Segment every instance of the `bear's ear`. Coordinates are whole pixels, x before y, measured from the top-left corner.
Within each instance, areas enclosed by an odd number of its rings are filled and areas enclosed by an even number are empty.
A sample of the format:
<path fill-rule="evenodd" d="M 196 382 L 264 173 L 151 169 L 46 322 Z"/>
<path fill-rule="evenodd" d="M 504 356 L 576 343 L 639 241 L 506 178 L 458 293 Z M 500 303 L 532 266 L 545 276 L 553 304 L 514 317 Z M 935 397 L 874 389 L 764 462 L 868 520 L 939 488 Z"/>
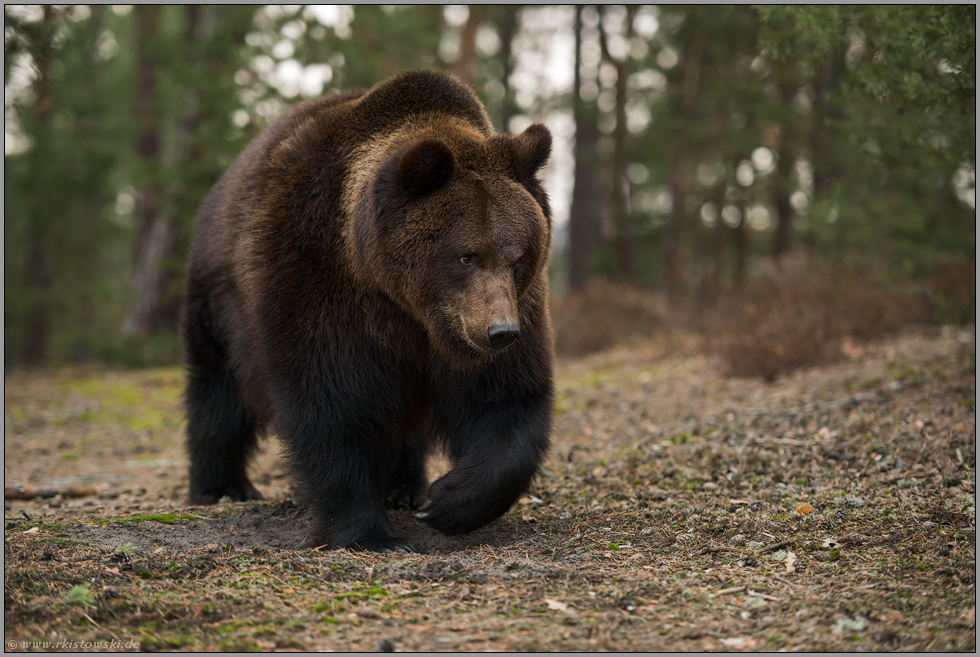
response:
<path fill-rule="evenodd" d="M 533 124 L 522 133 L 512 139 L 512 146 L 520 176 L 526 178 L 532 178 L 547 161 L 551 153 L 552 143 L 552 136 L 547 127 L 542 124 Z"/>
<path fill-rule="evenodd" d="M 414 144 L 399 157 L 397 172 L 398 180 L 403 189 L 415 197 L 429 194 L 443 187 L 451 178 L 456 166 L 454 154 L 443 141 L 436 139 L 424 139 Z"/>

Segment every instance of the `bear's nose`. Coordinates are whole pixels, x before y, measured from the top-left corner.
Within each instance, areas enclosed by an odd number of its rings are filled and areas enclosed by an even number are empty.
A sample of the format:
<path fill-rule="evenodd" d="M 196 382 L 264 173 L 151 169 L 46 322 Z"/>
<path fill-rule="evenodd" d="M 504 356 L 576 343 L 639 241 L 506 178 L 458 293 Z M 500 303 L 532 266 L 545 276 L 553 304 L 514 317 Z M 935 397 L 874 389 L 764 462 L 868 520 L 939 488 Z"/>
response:
<path fill-rule="evenodd" d="M 508 346 L 518 339 L 520 332 L 519 325 L 514 322 L 509 322 L 497 321 L 488 330 L 488 337 L 492 348 L 496 350 L 502 349 Z"/>

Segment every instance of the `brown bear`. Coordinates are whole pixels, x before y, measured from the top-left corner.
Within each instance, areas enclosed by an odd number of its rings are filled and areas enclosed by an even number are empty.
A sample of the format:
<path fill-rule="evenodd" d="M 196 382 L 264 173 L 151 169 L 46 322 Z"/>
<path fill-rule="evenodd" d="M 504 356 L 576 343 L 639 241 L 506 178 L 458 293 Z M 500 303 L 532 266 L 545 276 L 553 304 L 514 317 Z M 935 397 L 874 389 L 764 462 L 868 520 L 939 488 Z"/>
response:
<path fill-rule="evenodd" d="M 183 330 L 186 344 L 190 501 L 200 504 L 261 498 L 246 475 L 246 465 L 263 430 L 276 432 L 313 511 L 313 544 L 381 551 L 411 551 L 413 547 L 393 533 L 384 508 L 406 506 L 428 525 L 449 535 L 474 530 L 502 515 L 528 487 L 548 449 L 553 409 L 553 340 L 548 310 L 547 260 L 552 232 L 548 198 L 536 175 L 551 153 L 551 133 L 535 124 L 518 136 L 494 133 L 484 108 L 471 91 L 447 74 L 409 71 L 373 88 L 305 101 L 278 119 L 252 142 L 213 188 L 198 214 L 188 270 Z M 440 446 L 453 461 L 453 470 L 429 486 L 425 473 L 426 456 Z"/>

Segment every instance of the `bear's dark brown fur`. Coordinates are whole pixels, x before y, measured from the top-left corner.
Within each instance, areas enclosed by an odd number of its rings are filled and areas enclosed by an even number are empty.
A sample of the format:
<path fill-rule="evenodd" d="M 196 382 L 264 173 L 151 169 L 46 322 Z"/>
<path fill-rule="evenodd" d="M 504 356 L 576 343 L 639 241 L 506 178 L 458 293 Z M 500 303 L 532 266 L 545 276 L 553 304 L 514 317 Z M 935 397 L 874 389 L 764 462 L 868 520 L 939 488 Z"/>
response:
<path fill-rule="evenodd" d="M 220 180 L 200 208 L 188 272 L 184 329 L 189 373 L 187 391 L 191 502 L 199 503 L 260 498 L 245 472 L 260 431 L 276 431 L 314 511 L 314 543 L 377 550 L 412 550 L 390 528 L 384 505 L 408 505 L 422 521 L 445 533 L 467 532 L 498 518 L 527 489 L 547 449 L 551 427 L 553 347 L 547 304 L 546 261 L 552 232 L 548 198 L 535 175 L 550 155 L 551 135 L 544 126 L 534 125 L 518 136 L 495 134 L 481 104 L 469 90 L 445 74 L 411 71 L 365 92 L 351 92 L 304 102 L 279 119 L 253 141 Z M 425 474 L 425 455 L 436 445 L 444 446 L 455 467 L 429 487 Z"/>

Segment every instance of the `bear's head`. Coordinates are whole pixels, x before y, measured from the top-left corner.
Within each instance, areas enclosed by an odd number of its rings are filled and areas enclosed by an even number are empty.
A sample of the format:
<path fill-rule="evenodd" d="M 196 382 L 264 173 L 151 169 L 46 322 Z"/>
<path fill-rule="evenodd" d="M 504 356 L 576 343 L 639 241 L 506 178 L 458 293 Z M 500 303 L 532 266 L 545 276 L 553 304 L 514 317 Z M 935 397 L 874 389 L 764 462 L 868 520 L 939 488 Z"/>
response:
<path fill-rule="evenodd" d="M 520 338 L 522 324 L 527 325 L 534 305 L 545 303 L 547 284 L 545 270 L 551 235 L 550 211 L 547 196 L 536 176 L 551 152 L 551 134 L 545 126 L 536 123 L 519 135 L 489 135 L 458 118 L 437 116 L 414 122 L 365 146 L 355 161 L 345 203 L 349 223 L 348 238 L 354 272 L 360 283 L 387 297 L 424 327 L 433 346 L 448 361 L 474 364 L 502 350 Z"/>

